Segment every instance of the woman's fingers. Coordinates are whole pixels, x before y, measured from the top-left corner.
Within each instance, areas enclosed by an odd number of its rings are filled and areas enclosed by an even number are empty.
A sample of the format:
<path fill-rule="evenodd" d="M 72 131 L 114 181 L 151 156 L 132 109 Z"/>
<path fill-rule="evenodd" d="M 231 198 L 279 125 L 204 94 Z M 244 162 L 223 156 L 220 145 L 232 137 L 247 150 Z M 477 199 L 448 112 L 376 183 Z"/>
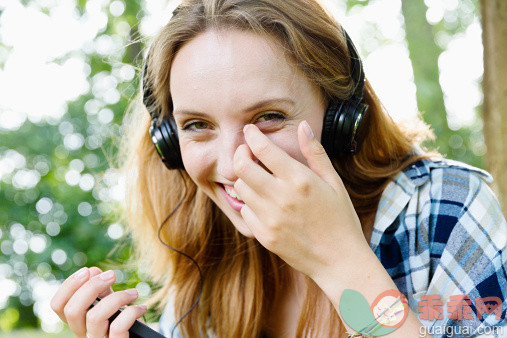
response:
<path fill-rule="evenodd" d="M 262 230 L 265 229 L 257 216 L 249 206 L 245 204 L 242 208 L 240 212 L 248 227 L 260 243 L 264 245 L 262 241 L 264 234 Z"/>
<path fill-rule="evenodd" d="M 91 267 L 90 270 L 90 278 L 99 274 L 103 272 L 102 270 L 97 267 Z M 109 287 L 109 288 L 97 296 L 100 298 L 104 298 L 113 293 L 113 291 L 111 287 Z"/>
<path fill-rule="evenodd" d="M 234 170 L 236 174 L 240 178 L 257 192 L 262 195 L 273 191 L 277 180 L 268 171 L 261 166 L 261 163 L 256 163 L 253 158 L 254 157 L 248 145 L 244 144 L 238 147 L 235 152 L 233 161 L 234 165 Z"/>
<path fill-rule="evenodd" d="M 329 185 L 337 192 L 344 191 L 344 188 L 341 179 L 338 175 L 322 144 L 315 138 L 312 130 L 306 120 L 303 120 L 298 127 L 298 140 L 301 152 L 307 161 L 308 167 Z"/>
<path fill-rule="evenodd" d="M 59 316 L 61 320 L 67 323 L 67 320 L 64 313 L 64 309 L 70 299 L 74 294 L 85 282 L 89 280 L 90 276 L 90 269 L 83 267 L 65 280 L 59 288 L 53 297 L 51 301 L 50 305 L 54 312 Z"/>
<path fill-rule="evenodd" d="M 91 309 L 86 314 L 86 332 L 92 337 L 102 337 L 106 335 L 109 327 L 109 323 L 108 319 L 112 316 L 123 306 L 128 304 L 138 298 L 138 293 L 136 289 L 127 289 L 129 290 L 120 291 L 110 294 L 108 297 L 103 299 L 99 302 Z"/>
<path fill-rule="evenodd" d="M 93 277 L 103 272 L 100 268 L 96 267 L 90 267 L 89 269 L 90 273 L 90 277 Z"/>
<path fill-rule="evenodd" d="M 104 292 L 112 285 L 115 280 L 115 275 L 113 271 L 109 270 L 91 278 L 75 292 L 67 303 L 64 308 L 64 314 L 70 328 L 74 334 L 80 336 L 80 335 L 84 336 L 86 331 L 86 314 L 90 307 L 96 299 L 98 295 Z"/>
<path fill-rule="evenodd" d="M 253 124 L 248 124 L 243 128 L 245 139 L 254 156 L 258 158 L 265 166 L 269 170 L 277 177 L 291 177 L 295 167 L 294 163 L 299 163 L 283 150 L 276 145 Z"/>
<path fill-rule="evenodd" d="M 260 193 L 248 184 L 241 178 L 238 178 L 234 185 L 234 189 L 238 195 L 243 201 L 245 204 L 244 208 L 247 204 L 252 210 L 261 211 L 264 206 L 264 197 L 261 197 Z M 273 187 L 273 185 L 270 186 Z"/>
<path fill-rule="evenodd" d="M 131 328 L 135 321 L 137 319 L 144 315 L 146 311 L 146 306 L 142 305 L 135 305 L 133 306 L 129 306 L 122 311 L 118 316 L 111 324 L 109 330 L 109 338 L 128 338 L 129 334 L 128 330 Z"/>
<path fill-rule="evenodd" d="M 111 287 L 115 280 L 115 274 L 112 270 L 104 272 L 95 266 L 90 268 L 83 268 L 72 275 L 64 281 L 51 301 L 51 307 L 63 321 L 67 323 L 76 336 L 83 338 L 87 332 L 91 337 L 103 337 L 109 333 L 109 337 L 128 337 L 128 329 L 133 325 L 134 321 L 146 312 L 146 306 L 135 306 L 126 308 L 113 322 L 110 327 L 108 319 L 122 307 L 137 299 L 138 295 L 137 290 L 133 289 L 113 293 Z M 97 297 L 104 298 L 90 309 Z"/>

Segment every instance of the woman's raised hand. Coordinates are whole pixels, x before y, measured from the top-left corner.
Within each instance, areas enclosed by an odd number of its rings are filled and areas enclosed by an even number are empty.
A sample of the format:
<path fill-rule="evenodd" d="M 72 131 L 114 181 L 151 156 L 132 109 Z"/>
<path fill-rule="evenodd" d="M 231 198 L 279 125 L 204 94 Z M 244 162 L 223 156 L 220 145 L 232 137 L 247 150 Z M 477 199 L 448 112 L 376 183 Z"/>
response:
<path fill-rule="evenodd" d="M 63 321 L 67 323 L 76 337 L 84 337 L 97 338 L 108 337 L 112 338 L 121 337 L 129 337 L 128 329 L 134 324 L 135 320 L 141 317 L 146 311 L 146 307 L 143 305 L 127 306 L 110 325 L 108 319 L 122 307 L 137 299 L 138 294 L 136 289 L 113 292 L 111 286 L 117 278 L 112 270 L 103 272 L 97 267 L 88 268 L 84 267 L 66 279 L 58 289 L 51 301 L 51 307 Z M 90 309 L 97 297 L 103 299 Z"/>
<path fill-rule="evenodd" d="M 298 128 L 298 140 L 301 152 L 307 161 L 308 167 L 296 160 L 275 144 L 254 125 L 247 125 L 244 129 L 246 143 L 237 148 L 234 158 L 234 169 L 238 177 L 233 188 L 245 203 L 241 210 L 241 214 L 251 231 L 262 245 L 279 256 L 294 268 L 313 278 L 325 271 L 331 265 L 343 261 L 344 253 L 364 251 L 369 248 L 362 231 L 360 222 L 344 185 L 321 144 L 314 136 L 307 122 L 303 121 Z M 254 160 L 254 156 L 266 167 L 264 168 Z"/>

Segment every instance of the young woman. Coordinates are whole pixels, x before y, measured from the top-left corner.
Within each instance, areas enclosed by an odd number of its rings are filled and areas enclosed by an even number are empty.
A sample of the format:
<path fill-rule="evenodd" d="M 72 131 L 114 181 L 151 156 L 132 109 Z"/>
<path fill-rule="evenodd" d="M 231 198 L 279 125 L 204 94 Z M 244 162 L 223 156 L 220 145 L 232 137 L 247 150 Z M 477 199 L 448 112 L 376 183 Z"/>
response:
<path fill-rule="evenodd" d="M 397 290 L 407 297 L 412 310 L 404 310 L 405 321 L 389 337 L 419 337 L 422 328 L 444 326 L 459 329 L 466 326 L 474 333 L 501 322 L 505 315 L 506 222 L 487 183 L 491 176 L 478 169 L 423 152 L 419 146 L 428 134 L 426 127 L 403 129 L 391 121 L 364 75 L 360 61 L 343 29 L 316 1 L 302 0 L 185 0 L 151 45 L 143 79 L 145 109 L 139 110 L 129 120 L 127 158 L 125 165 L 127 188 L 127 216 L 139 262 L 160 288 L 151 299 L 164 309 L 159 326 L 165 335 L 235 337 L 342 337 L 353 331 L 339 302 L 346 288 L 360 292 L 370 305 L 385 290 Z M 52 307 L 78 337 L 127 337 L 132 323 L 144 313 L 145 307 L 129 306 L 109 325 L 108 317 L 137 298 L 135 290 L 111 292 L 114 275 L 94 267 L 82 269 L 64 282 L 52 300 Z M 452 295 L 467 295 L 472 302 L 473 317 L 451 319 L 445 308 L 428 313 L 437 318 L 419 319 L 418 301 L 436 293 L 445 305 Z M 496 313 L 477 315 L 477 297 L 497 297 L 503 305 L 499 320 Z M 97 296 L 103 298 L 94 308 L 88 309 Z"/>

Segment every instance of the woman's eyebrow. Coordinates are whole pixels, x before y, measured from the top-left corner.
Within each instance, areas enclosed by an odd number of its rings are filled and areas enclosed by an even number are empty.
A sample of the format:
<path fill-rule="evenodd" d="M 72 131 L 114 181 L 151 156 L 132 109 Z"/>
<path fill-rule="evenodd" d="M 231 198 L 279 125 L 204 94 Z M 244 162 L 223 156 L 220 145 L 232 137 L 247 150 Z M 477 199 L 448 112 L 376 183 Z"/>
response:
<path fill-rule="evenodd" d="M 270 98 L 272 99 L 267 99 L 259 101 L 242 110 L 242 113 L 250 112 L 264 107 L 271 106 L 277 104 L 284 104 L 289 105 L 292 107 L 296 104 L 292 99 L 288 98 Z M 208 114 L 201 112 L 195 111 L 188 109 L 178 109 L 173 111 L 173 115 L 189 115 L 206 117 Z"/>

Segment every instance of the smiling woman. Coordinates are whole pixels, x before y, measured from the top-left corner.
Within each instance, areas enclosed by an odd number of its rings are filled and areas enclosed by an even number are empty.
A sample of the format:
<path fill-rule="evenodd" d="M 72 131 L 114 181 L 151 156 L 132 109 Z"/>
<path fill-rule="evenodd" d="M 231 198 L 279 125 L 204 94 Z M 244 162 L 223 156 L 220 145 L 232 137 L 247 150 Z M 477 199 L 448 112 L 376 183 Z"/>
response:
<path fill-rule="evenodd" d="M 448 161 L 421 149 L 420 144 L 429 134 L 425 126 L 405 131 L 389 118 L 364 74 L 360 60 L 347 33 L 315 0 L 185 0 L 156 38 L 149 51 L 143 75 L 143 108 L 132 113 L 126 133 L 127 215 L 138 258 L 160 288 L 151 300 L 165 310 L 160 320 L 161 333 L 180 336 L 255 337 L 336 337 L 360 329 L 346 321 L 340 300 L 346 289 L 356 289 L 370 304 L 387 289 L 403 293 L 411 304 L 425 295 L 439 293 L 444 297 L 465 293 L 471 297 L 490 296 L 505 301 L 501 285 L 506 282 L 501 251 L 507 239 L 501 235 L 506 223 L 496 200 L 485 183 L 490 175 L 461 163 Z M 107 319 L 121 306 L 129 303 L 137 296 L 128 291 L 107 291 L 115 277 L 92 268 L 80 272 L 63 284 L 53 301 L 53 308 L 78 336 L 125 336 L 132 324 L 145 310 L 129 306 L 109 327 Z M 415 312 L 402 313 L 403 323 L 387 336 L 417 337 L 422 325 Z M 473 329 L 497 323 L 493 316 L 481 315 L 467 321 L 446 318 L 426 325 L 470 325 Z M 88 308 L 98 295 L 106 296 L 92 310 Z"/>

